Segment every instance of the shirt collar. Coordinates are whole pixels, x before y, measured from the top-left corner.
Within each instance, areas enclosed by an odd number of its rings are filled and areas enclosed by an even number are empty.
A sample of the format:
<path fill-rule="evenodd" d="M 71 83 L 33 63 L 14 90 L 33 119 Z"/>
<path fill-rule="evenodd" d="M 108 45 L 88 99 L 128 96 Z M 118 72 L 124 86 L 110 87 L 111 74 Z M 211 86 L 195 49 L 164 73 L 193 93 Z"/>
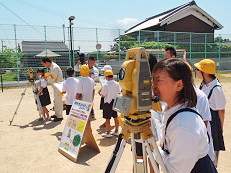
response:
<path fill-rule="evenodd" d="M 185 108 L 185 105 L 183 104 L 178 104 L 168 109 L 166 105 L 166 107 L 164 111 L 164 119 L 168 119 L 171 115 L 180 109 Z"/>
<path fill-rule="evenodd" d="M 207 84 L 204 85 L 207 87 L 212 87 L 220 83 L 218 82 L 217 78 L 213 80 Z"/>

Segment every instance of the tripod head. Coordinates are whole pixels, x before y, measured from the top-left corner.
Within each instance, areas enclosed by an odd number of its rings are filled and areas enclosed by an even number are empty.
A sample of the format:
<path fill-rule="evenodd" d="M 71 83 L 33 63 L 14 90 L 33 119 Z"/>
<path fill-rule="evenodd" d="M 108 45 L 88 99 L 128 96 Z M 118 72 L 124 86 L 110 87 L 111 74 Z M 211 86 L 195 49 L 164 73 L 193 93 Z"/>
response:
<path fill-rule="evenodd" d="M 27 71 L 28 77 L 29 82 L 33 82 L 35 80 L 34 71 L 31 66 Z"/>
<path fill-rule="evenodd" d="M 144 48 L 134 48 L 127 51 L 126 57 L 124 62 L 121 66 L 119 73 L 119 83 L 122 88 L 122 92 L 123 96 L 116 99 L 114 103 L 114 110 L 115 110 L 123 114 L 125 118 L 131 118 L 132 120 L 143 119 L 148 119 L 151 115 L 149 111 L 152 109 L 157 110 L 161 110 L 159 102 L 156 103 L 152 101 L 151 75 L 148 61 L 146 52 Z"/>

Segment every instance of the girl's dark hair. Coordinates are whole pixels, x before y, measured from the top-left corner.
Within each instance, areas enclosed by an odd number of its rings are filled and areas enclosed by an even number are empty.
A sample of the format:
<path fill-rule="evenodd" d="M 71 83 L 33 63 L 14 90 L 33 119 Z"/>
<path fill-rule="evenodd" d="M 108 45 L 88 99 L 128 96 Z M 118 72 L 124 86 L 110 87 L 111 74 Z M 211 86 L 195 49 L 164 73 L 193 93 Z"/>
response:
<path fill-rule="evenodd" d="M 197 98 L 196 93 L 194 89 L 193 82 L 192 74 L 187 64 L 182 60 L 174 58 L 166 58 L 168 59 L 164 59 L 157 63 L 155 67 L 154 68 L 153 73 L 158 73 L 162 71 L 163 70 L 165 70 L 171 78 L 175 81 L 177 81 L 182 80 L 183 84 L 184 85 L 182 90 L 178 92 L 176 100 L 177 105 L 178 104 L 185 104 L 186 107 L 195 107 L 197 102 Z"/>
<path fill-rule="evenodd" d="M 37 71 L 38 74 L 39 72 L 44 74 L 41 75 L 44 76 L 45 72 L 46 71 L 42 68 L 39 68 Z"/>

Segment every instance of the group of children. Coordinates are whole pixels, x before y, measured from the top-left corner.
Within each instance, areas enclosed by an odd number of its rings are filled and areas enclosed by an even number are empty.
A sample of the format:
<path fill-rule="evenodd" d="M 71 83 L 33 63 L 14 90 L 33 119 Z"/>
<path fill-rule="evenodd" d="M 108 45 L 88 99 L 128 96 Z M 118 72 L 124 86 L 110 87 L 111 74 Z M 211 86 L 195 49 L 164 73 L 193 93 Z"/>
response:
<path fill-rule="evenodd" d="M 88 65 L 80 65 L 80 76 L 81 76 L 80 80 L 74 77 L 74 68 L 68 68 L 66 72 L 67 78 L 63 83 L 63 88 L 61 94 L 66 94 L 65 100 L 66 106 L 66 115 L 69 115 L 70 110 L 73 103 L 74 103 L 75 99 L 80 100 L 87 102 L 93 103 L 95 92 L 95 84 L 94 80 L 90 76 L 90 70 Z M 106 82 L 102 86 L 102 88 L 98 91 L 103 101 L 101 104 L 103 111 L 103 116 L 106 120 L 104 127 L 106 127 L 106 133 L 103 133 L 102 136 L 107 138 L 113 135 L 119 135 L 118 128 L 119 128 L 119 124 L 117 112 L 112 109 L 113 104 L 114 100 L 121 91 L 119 84 L 113 79 L 113 75 L 112 66 L 106 65 L 103 69 L 104 74 Z M 47 120 L 51 120 L 49 116 L 49 112 L 46 107 L 48 105 L 51 103 L 49 93 L 46 82 L 46 77 L 44 77 L 44 69 L 38 69 L 37 73 L 39 80 L 40 85 L 39 86 L 39 90 L 38 94 L 43 108 L 44 115 L 47 115 Z M 113 116 L 115 123 L 115 131 L 111 132 L 110 127 L 110 120 Z"/>
<path fill-rule="evenodd" d="M 169 172 L 216 172 L 216 168 L 218 159 L 219 151 L 225 149 L 223 137 L 223 128 L 226 100 L 221 85 L 215 75 L 216 69 L 216 65 L 214 61 L 209 59 L 205 59 L 195 64 L 197 77 L 202 79 L 200 90 L 196 89 L 193 82 L 190 66 L 181 60 L 175 58 L 168 57 L 156 64 L 152 72 L 153 76 L 153 93 L 159 97 L 161 101 L 165 102 L 167 105 L 163 113 L 162 136 L 161 140 L 159 144 L 159 148 L 165 164 Z M 121 92 L 120 86 L 113 78 L 113 72 L 111 67 L 107 65 L 103 69 L 106 80 L 99 92 L 101 99 L 100 107 L 103 111 L 103 117 L 107 121 L 100 127 L 106 127 L 106 133 L 101 134 L 104 137 L 110 137 L 113 135 L 118 135 L 119 122 L 117 113 L 112 108 L 114 100 Z M 90 76 L 90 71 L 88 65 L 80 65 L 80 80 L 74 78 L 74 69 L 68 68 L 66 72 L 68 77 L 63 84 L 63 94 L 66 94 L 66 114 L 69 114 L 71 106 L 75 99 L 93 103 L 95 91 L 95 82 Z M 49 113 L 46 107 L 50 102 L 49 93 L 47 89 L 44 74 L 44 70 L 38 69 L 38 76 L 40 81 L 39 96 L 45 114 L 49 121 Z M 115 123 L 115 131 L 111 132 L 110 127 L 110 120 L 113 116 Z M 215 152 L 215 158 L 213 154 L 213 147 Z"/>

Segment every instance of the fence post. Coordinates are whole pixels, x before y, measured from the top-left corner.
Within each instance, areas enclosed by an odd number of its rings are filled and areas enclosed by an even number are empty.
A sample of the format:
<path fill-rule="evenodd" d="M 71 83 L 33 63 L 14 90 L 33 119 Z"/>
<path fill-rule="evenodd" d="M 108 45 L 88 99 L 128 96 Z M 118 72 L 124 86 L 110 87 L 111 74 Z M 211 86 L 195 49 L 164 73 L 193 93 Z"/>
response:
<path fill-rule="evenodd" d="M 176 32 L 174 32 L 174 47 L 176 47 Z"/>
<path fill-rule="evenodd" d="M 121 59 L 120 48 L 120 29 L 118 29 L 119 41 L 119 45 L 118 46 L 119 52 L 118 57 L 119 59 L 118 63 L 118 67 L 119 69 Z"/>
<path fill-rule="evenodd" d="M 220 68 L 221 64 L 220 60 L 221 54 L 221 34 L 219 34 L 219 51 L 217 52 L 219 52 L 218 56 L 219 60 L 219 67 L 218 68 L 220 73 Z"/>
<path fill-rule="evenodd" d="M 71 66 L 71 62 L 70 53 L 70 32 L 69 34 L 70 27 L 67 27 L 68 30 L 67 34 L 68 32 L 68 42 L 69 46 L 68 53 L 69 62 L 69 66 Z"/>
<path fill-rule="evenodd" d="M 207 58 L 207 43 L 206 45 L 207 41 L 207 34 L 205 32 L 205 43 L 204 41 L 205 47 L 205 58 Z"/>
<path fill-rule="evenodd" d="M 44 43 L 44 48 L 46 51 L 46 57 L 47 55 L 47 44 L 46 31 L 46 26 L 44 26 L 44 34 L 45 38 Z"/>
<path fill-rule="evenodd" d="M 65 24 L 63 24 L 62 27 L 63 27 L 63 31 L 64 43 L 65 45 Z"/>
<path fill-rule="evenodd" d="M 73 58 L 72 59 L 73 63 L 72 61 L 73 65 L 72 69 L 73 68 L 74 68 L 76 60 L 75 62 L 75 54 L 74 41 L 74 27 L 72 27 L 72 49 L 73 47 L 72 56 Z"/>
<path fill-rule="evenodd" d="M 15 39 L 15 45 L 16 49 L 15 47 L 16 51 L 16 58 L 17 68 L 18 82 L 20 81 L 19 68 L 18 54 L 18 50 L 17 39 L 16 26 L 14 23 L 14 27 Z"/>
<path fill-rule="evenodd" d="M 140 47 L 140 31 L 139 29 L 138 41 L 138 47 Z"/>
<path fill-rule="evenodd" d="M 190 61 L 191 63 L 192 55 L 192 33 L 190 31 Z"/>
<path fill-rule="evenodd" d="M 96 45 L 98 45 L 98 28 L 96 28 Z M 97 65 L 97 69 L 99 67 L 98 60 L 99 56 L 98 53 L 99 55 L 98 48 L 96 48 L 97 50 L 97 60 L 96 61 Z"/>

